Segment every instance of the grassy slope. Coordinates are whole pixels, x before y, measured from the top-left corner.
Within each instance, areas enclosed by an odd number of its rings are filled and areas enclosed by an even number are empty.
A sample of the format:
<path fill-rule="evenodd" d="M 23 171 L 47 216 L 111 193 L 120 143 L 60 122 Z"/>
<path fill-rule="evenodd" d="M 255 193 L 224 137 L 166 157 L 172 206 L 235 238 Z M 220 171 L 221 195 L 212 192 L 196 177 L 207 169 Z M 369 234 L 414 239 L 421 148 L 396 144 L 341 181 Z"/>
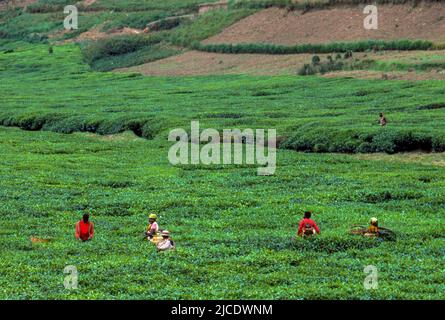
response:
<path fill-rule="evenodd" d="M 42 0 L 29 6 L 26 10 L 18 8 L 0 12 L 0 38 L 6 39 L 23 40 L 33 42 L 51 42 L 68 40 L 74 38 L 87 31 L 102 32 L 108 32 L 126 27 L 144 29 L 148 23 L 168 17 L 196 13 L 198 9 L 198 4 L 213 1 L 194 0 L 180 1 L 176 0 L 162 1 L 153 0 L 135 1 L 100 0 L 87 7 L 78 6 L 79 16 L 78 29 L 67 32 L 63 28 L 63 21 L 66 16 L 63 12 L 63 7 L 71 2 L 64 0 Z M 221 31 L 227 26 L 256 11 L 251 9 L 239 9 L 239 10 L 211 12 L 199 17 L 193 22 L 185 21 L 181 22 L 180 26 L 156 35 L 161 43 L 147 45 L 134 51 L 131 46 L 122 53 L 117 55 L 106 52 L 95 61 L 90 61 L 88 56 L 84 57 L 94 69 L 101 71 L 107 71 L 115 68 L 141 64 L 160 59 L 180 53 L 180 49 L 171 46 L 189 47 L 192 42 L 200 41 Z M 87 41 L 88 45 L 93 47 L 102 46 L 101 42 L 97 43 Z M 101 41 L 111 43 L 109 39 Z M 146 37 L 145 34 L 138 37 Z M 112 46 L 112 43 L 106 46 Z"/>

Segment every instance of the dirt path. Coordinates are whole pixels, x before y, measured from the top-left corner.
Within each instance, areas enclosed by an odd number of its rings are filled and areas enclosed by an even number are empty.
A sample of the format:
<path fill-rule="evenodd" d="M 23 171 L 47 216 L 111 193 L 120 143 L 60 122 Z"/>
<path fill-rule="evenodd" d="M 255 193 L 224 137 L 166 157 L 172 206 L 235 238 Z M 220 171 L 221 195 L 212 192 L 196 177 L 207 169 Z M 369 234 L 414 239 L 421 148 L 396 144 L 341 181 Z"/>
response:
<path fill-rule="evenodd" d="M 445 41 L 445 4 L 427 4 L 414 7 L 407 5 L 379 5 L 379 30 L 366 30 L 363 26 L 364 17 L 363 6 L 333 8 L 326 10 L 315 10 L 303 14 L 299 11 L 289 12 L 283 9 L 273 8 L 267 9 L 245 18 L 229 27 L 219 34 L 204 41 L 204 43 L 270 43 L 290 45 L 301 43 L 323 43 L 341 41 L 351 41 L 363 39 L 426 39 L 436 41 Z"/>

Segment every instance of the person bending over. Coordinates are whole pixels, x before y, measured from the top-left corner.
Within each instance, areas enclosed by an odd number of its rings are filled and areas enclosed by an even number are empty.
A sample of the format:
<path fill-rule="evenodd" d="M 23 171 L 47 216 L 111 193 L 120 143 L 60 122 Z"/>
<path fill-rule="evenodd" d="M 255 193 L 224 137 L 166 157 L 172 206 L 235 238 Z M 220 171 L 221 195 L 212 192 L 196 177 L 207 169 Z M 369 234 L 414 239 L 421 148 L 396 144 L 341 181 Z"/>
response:
<path fill-rule="evenodd" d="M 298 229 L 298 236 L 305 237 L 315 235 L 316 233 L 320 234 L 320 231 L 315 221 L 311 219 L 311 212 L 307 210 L 304 214 L 304 218 L 300 221 Z"/>
<path fill-rule="evenodd" d="M 86 241 L 88 241 L 92 239 L 94 235 L 94 223 L 89 221 L 89 214 L 85 213 L 83 216 L 82 220 L 76 223 L 75 230 L 75 236 L 77 240 Z"/>

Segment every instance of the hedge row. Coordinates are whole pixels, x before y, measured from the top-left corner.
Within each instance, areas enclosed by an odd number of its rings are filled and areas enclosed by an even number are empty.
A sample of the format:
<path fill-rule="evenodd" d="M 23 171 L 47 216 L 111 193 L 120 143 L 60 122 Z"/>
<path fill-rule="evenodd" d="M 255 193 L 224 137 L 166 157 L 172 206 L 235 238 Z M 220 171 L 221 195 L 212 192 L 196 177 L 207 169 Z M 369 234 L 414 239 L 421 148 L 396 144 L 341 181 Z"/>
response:
<path fill-rule="evenodd" d="M 222 44 L 206 44 L 194 42 L 191 46 L 193 49 L 201 51 L 221 53 L 240 54 L 246 53 L 273 54 L 281 54 L 322 53 L 345 52 L 349 51 L 358 52 L 362 52 L 370 50 L 399 50 L 403 51 L 414 50 L 428 50 L 433 48 L 433 44 L 431 41 L 417 40 L 407 40 L 402 40 L 385 41 L 381 40 L 370 40 L 354 42 L 343 42 L 323 44 L 300 44 L 289 46 L 273 44 L 259 43 Z"/>
<path fill-rule="evenodd" d="M 280 148 L 288 149 L 305 152 L 313 152 L 366 153 L 383 152 L 391 154 L 399 152 L 405 152 L 418 150 L 440 152 L 445 152 L 445 135 L 436 135 L 430 132 L 414 132 L 407 129 L 398 129 L 382 128 L 373 132 L 360 132 L 352 130 L 334 131 L 335 130 L 326 131 L 318 127 L 317 130 L 300 130 L 292 136 L 288 137 L 280 146 Z"/>
<path fill-rule="evenodd" d="M 351 129 L 339 130 L 327 130 L 316 124 L 312 124 L 313 129 L 306 127 L 298 129 L 292 136 L 288 137 L 280 144 L 280 148 L 306 152 L 368 153 L 381 152 L 390 153 L 405 152 L 418 150 L 440 152 L 445 152 L 445 135 L 429 131 L 415 132 L 409 129 L 397 129 L 386 127 L 366 132 Z M 113 119 L 106 119 L 94 117 L 86 118 L 86 117 L 56 113 L 36 114 L 8 115 L 4 114 L 0 116 L 0 125 L 19 127 L 24 130 L 44 130 L 62 133 L 89 132 L 100 134 L 114 134 L 130 130 L 140 137 L 152 139 L 167 126 L 164 120 L 152 117 L 139 118 L 123 117 L 117 117 Z"/>
<path fill-rule="evenodd" d="M 75 132 L 88 132 L 100 134 L 114 134 L 130 130 L 134 132 L 137 136 L 149 139 L 153 139 L 157 133 L 161 131 L 163 127 L 161 119 L 147 118 L 118 118 L 112 119 L 86 118 L 81 116 L 67 115 L 52 113 L 54 114 L 26 114 L 10 116 L 4 115 L 0 117 L 0 125 L 7 126 L 13 126 L 18 127 L 24 130 L 34 131 L 41 130 L 50 131 L 69 134 Z"/>

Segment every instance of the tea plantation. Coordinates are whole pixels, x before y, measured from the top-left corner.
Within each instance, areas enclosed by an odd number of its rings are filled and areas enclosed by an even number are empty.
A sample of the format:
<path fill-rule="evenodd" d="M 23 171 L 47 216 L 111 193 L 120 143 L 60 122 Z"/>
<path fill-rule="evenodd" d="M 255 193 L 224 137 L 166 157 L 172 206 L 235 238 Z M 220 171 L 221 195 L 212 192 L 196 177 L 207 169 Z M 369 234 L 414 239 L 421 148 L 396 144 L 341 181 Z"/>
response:
<path fill-rule="evenodd" d="M 55 46 L 50 54 L 47 45 L 4 41 L 0 43 L 0 200 L 0 299 L 335 299 L 444 299 L 445 219 L 445 157 L 443 153 L 445 142 L 445 89 L 441 81 L 378 81 L 290 76 L 265 77 L 241 75 L 173 78 L 94 72 L 82 60 L 80 49 L 74 45 Z M 190 120 L 199 120 L 202 128 L 275 128 L 282 142 L 277 155 L 277 170 L 274 176 L 257 176 L 255 165 L 171 166 L 167 157 L 171 142 L 167 141 L 168 132 L 175 128 L 190 129 Z M 149 211 L 158 213 L 160 226 L 171 231 L 178 250 L 159 255 L 153 246 L 142 238 Z M 384 241 L 347 234 L 351 224 L 367 224 L 371 216 L 378 217 L 381 225 L 396 231 L 396 241 Z M 322 232 L 318 238 L 308 240 L 295 239 L 296 227 L 304 210 L 312 210 Z M 96 229 L 94 241 L 79 243 L 74 240 L 74 225 L 84 212 L 91 212 Z M 64 267 L 74 265 L 79 271 L 79 289 L 64 289 Z M 370 264 L 378 268 L 378 289 L 366 291 L 364 268 Z M 378 112 L 385 112 L 389 122 L 385 129 L 377 124 Z M 49 243 L 31 244 L 30 236 L 53 239 Z"/>

